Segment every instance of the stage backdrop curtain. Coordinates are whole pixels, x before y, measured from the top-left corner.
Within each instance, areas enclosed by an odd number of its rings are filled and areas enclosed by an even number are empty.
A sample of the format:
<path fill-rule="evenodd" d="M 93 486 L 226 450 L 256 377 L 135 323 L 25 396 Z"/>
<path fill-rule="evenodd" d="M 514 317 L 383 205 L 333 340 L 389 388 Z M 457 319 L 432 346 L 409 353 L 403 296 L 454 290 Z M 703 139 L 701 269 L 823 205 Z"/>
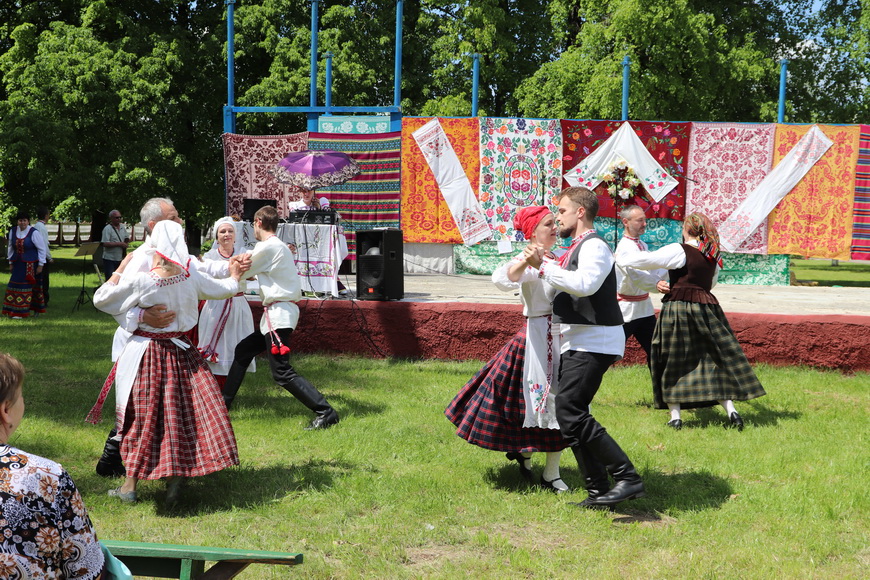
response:
<path fill-rule="evenodd" d="M 642 198 L 632 201 L 644 209 L 647 218 L 664 218 L 682 220 L 685 210 L 687 152 L 691 133 L 691 123 L 637 121 L 631 120 L 630 125 L 658 164 L 677 180 L 678 186 L 658 203 L 645 193 Z M 563 174 L 576 166 L 603 143 L 622 125 L 623 121 L 579 120 L 561 120 L 564 141 L 563 152 Z M 599 200 L 599 217 L 616 217 L 616 206 L 602 184 L 595 189 Z M 563 180 L 563 187 L 569 187 L 568 183 Z"/>
<path fill-rule="evenodd" d="M 649 218 L 647 222 L 647 228 L 641 239 L 648 244 L 650 251 L 654 251 L 669 243 L 680 243 L 682 239 L 682 222 L 663 218 Z M 616 245 L 623 235 L 624 229 L 621 220 L 614 218 L 596 217 L 594 221 L 594 227 L 597 233 L 607 242 L 611 249 L 615 250 Z"/>
<path fill-rule="evenodd" d="M 225 163 L 227 215 L 243 216 L 243 199 L 276 199 L 279 216 L 286 216 L 288 202 L 301 198 L 301 190 L 279 183 L 271 172 L 282 158 L 291 152 L 300 151 L 307 149 L 308 132 L 295 134 L 270 136 L 252 136 L 228 133 L 222 134 Z"/>
<path fill-rule="evenodd" d="M 808 257 L 849 260 L 852 237 L 853 205 L 855 193 L 855 176 L 861 129 L 860 125 L 850 126 L 818 125 L 819 129 L 834 143 L 770 214 L 768 232 L 768 252 L 775 254 L 796 254 Z M 809 130 L 812 126 L 777 125 L 774 163 L 782 159 Z"/>
<path fill-rule="evenodd" d="M 853 223 L 853 234 L 851 250 L 851 259 L 856 260 L 870 260 L 870 125 L 860 125 L 860 140 L 856 171 L 854 210 Z"/>
<path fill-rule="evenodd" d="M 686 213 L 699 212 L 707 215 L 717 227 L 729 217 L 771 170 L 776 126 L 771 124 L 712 123 L 692 123 L 687 169 L 687 180 Z M 741 253 L 767 254 L 767 218 L 735 252 Z"/>
<path fill-rule="evenodd" d="M 440 191 L 436 180 L 412 134 L 432 118 L 407 118 L 402 119 L 401 190 L 401 223 L 404 241 L 411 243 L 464 243 L 449 208 Z M 480 156 L 479 123 L 477 118 L 438 118 L 441 125 L 449 139 L 476 196 L 478 192 L 480 175 Z"/>
<path fill-rule="evenodd" d="M 355 260 L 356 249 L 355 232 L 383 228 L 399 228 L 401 137 L 401 132 L 362 135 L 346 134 L 318 133 L 311 132 L 308 138 L 308 148 L 314 150 L 334 150 L 349 154 L 360 166 L 361 172 L 346 183 L 317 189 L 318 195 L 329 198 L 331 207 L 340 214 L 347 239 L 350 259 Z"/>
<path fill-rule="evenodd" d="M 480 118 L 480 154 L 481 158 L 479 200 L 492 228 L 494 240 L 523 241 L 522 232 L 515 231 L 512 224 L 513 217 L 518 209 L 526 206 L 547 204 L 554 208 L 556 195 L 560 191 L 562 140 L 560 124 L 558 120 L 536 120 L 520 118 Z"/>

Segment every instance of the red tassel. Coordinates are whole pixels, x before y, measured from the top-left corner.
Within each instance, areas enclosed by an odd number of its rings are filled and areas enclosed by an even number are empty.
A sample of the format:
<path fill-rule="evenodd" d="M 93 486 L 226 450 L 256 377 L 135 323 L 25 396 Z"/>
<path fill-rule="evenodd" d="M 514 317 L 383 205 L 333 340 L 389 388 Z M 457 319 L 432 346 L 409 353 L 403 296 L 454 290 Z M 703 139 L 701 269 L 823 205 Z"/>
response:
<path fill-rule="evenodd" d="M 290 348 L 284 345 L 283 344 L 280 348 L 280 353 L 281 355 L 285 355 L 290 353 Z"/>
<path fill-rule="evenodd" d="M 274 355 L 278 355 L 280 354 L 280 350 L 278 346 L 273 345 L 271 348 L 271 353 Z"/>

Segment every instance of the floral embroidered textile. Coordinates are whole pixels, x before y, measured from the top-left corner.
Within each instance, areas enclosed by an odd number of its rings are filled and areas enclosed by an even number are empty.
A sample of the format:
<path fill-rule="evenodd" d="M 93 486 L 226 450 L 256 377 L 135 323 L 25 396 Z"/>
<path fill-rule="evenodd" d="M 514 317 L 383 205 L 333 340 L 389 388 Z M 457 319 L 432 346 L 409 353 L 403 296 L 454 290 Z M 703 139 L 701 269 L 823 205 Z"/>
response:
<path fill-rule="evenodd" d="M 856 171 L 855 194 L 853 224 L 853 236 L 851 250 L 851 260 L 870 260 L 870 125 L 861 125 L 859 149 Z"/>

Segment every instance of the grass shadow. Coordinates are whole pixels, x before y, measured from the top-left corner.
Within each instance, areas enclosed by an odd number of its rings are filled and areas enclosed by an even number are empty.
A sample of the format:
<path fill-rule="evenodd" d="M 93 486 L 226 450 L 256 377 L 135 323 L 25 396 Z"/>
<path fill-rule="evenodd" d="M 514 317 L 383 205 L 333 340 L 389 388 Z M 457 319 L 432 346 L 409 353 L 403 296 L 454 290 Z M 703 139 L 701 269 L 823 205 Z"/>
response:
<path fill-rule="evenodd" d="M 259 419 L 267 417 L 280 418 L 306 417 L 310 419 L 314 417 L 311 411 L 304 406 L 288 393 L 276 386 L 273 391 L 267 393 L 258 391 L 238 396 L 234 401 L 230 414 L 232 419 L 234 414 L 247 416 L 253 413 Z M 385 413 L 389 407 L 380 403 L 369 403 L 356 398 L 340 394 L 329 394 L 326 399 L 339 413 L 342 420 L 352 416 L 357 418 L 372 415 L 380 415 Z"/>
<path fill-rule="evenodd" d="M 647 496 L 638 500 L 620 503 L 613 511 L 615 523 L 662 522 L 671 516 L 663 516 L 663 512 L 686 511 L 694 512 L 721 508 L 733 493 L 733 488 L 727 479 L 713 474 L 707 471 L 697 471 L 669 474 L 656 470 L 647 470 L 641 473 Z"/>
<path fill-rule="evenodd" d="M 775 409 L 762 404 L 756 404 L 738 410 L 747 428 L 776 426 L 783 420 L 797 420 L 804 415 L 800 411 Z M 691 411 L 691 414 L 683 413 L 683 429 L 715 427 L 732 427 L 722 408 L 699 408 Z"/>

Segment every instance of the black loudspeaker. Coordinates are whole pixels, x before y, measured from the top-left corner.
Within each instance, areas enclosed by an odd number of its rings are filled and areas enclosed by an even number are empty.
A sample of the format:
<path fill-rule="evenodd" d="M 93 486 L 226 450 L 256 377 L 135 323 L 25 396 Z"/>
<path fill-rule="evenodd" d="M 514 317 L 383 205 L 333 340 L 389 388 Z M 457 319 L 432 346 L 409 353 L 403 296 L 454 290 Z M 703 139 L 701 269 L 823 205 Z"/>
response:
<path fill-rule="evenodd" d="M 243 213 L 242 220 L 248 222 L 253 222 L 255 213 L 261 208 L 269 205 L 275 207 L 277 210 L 277 202 L 273 199 L 243 199 Z"/>
<path fill-rule="evenodd" d="M 382 229 L 380 230 L 356 231 L 357 269 L 357 300 L 398 300 L 403 298 L 404 291 L 403 268 L 403 245 L 401 229 Z"/>

